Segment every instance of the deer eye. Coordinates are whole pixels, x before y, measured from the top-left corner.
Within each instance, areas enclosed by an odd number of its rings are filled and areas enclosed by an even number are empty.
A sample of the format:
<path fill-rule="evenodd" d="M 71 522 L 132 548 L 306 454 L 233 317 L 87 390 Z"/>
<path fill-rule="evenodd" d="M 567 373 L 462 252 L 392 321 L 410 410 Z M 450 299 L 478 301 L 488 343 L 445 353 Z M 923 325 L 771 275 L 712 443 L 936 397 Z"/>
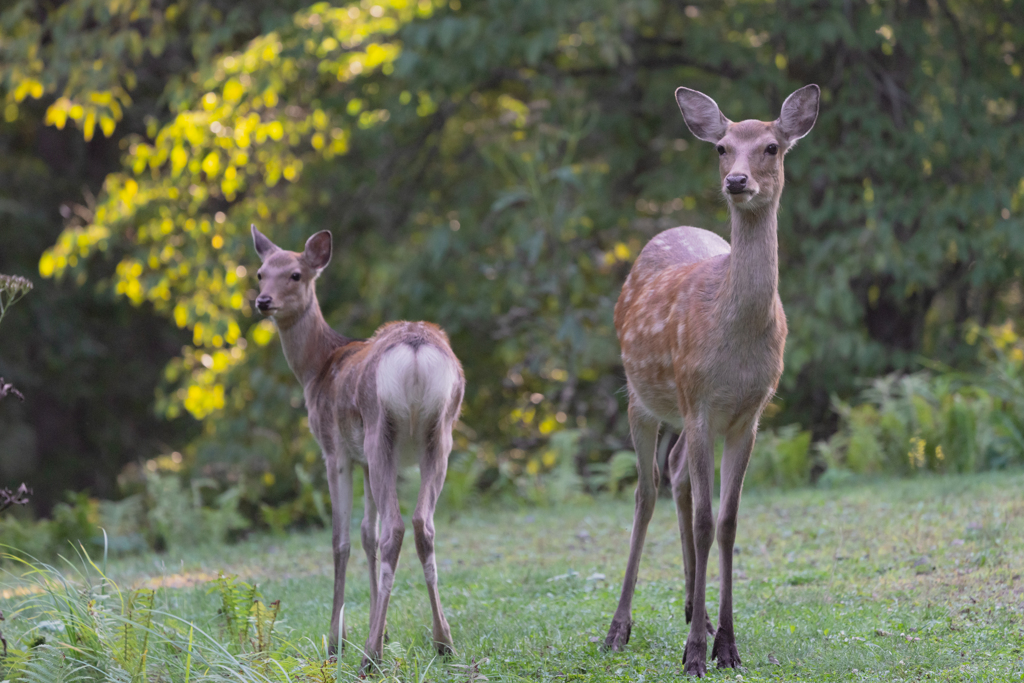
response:
<path fill-rule="evenodd" d="M 291 274 L 291 279 L 294 281 L 298 281 L 302 278 L 301 277 L 300 273 L 296 272 Z"/>
<path fill-rule="evenodd" d="M 773 143 L 768 145 L 766 149 L 766 153 L 770 155 L 776 155 L 778 151 L 778 146 Z"/>
<path fill-rule="evenodd" d="M 726 148 L 722 145 L 717 145 L 717 150 L 720 156 L 726 154 Z"/>

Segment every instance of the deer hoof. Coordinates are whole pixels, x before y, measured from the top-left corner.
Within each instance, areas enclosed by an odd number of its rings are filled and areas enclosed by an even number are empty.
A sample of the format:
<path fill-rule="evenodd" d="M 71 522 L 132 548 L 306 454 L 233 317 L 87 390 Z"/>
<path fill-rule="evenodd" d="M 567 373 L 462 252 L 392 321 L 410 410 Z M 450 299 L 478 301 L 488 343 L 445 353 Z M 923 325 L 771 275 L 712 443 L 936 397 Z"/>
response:
<path fill-rule="evenodd" d="M 685 674 L 700 677 L 706 676 L 706 642 L 702 642 L 698 643 L 689 638 L 684 649 L 683 668 Z"/>
<path fill-rule="evenodd" d="M 712 650 L 712 659 L 717 659 L 718 663 L 718 668 L 737 668 L 742 664 L 736 647 L 734 635 L 732 632 L 727 632 L 720 628 L 716 634 Z"/>
<path fill-rule="evenodd" d="M 435 647 L 439 655 L 446 658 L 455 654 L 454 646 L 452 638 L 446 627 L 443 632 L 435 633 L 433 638 Z"/>
<path fill-rule="evenodd" d="M 376 670 L 376 662 L 379 661 L 379 657 L 372 657 L 364 655 L 359 668 L 359 673 L 361 677 L 373 674 Z"/>
<path fill-rule="evenodd" d="M 604 643 L 604 648 L 613 651 L 621 651 L 629 641 L 632 625 L 631 620 L 627 620 L 623 621 L 613 620 L 609 631 Z"/>

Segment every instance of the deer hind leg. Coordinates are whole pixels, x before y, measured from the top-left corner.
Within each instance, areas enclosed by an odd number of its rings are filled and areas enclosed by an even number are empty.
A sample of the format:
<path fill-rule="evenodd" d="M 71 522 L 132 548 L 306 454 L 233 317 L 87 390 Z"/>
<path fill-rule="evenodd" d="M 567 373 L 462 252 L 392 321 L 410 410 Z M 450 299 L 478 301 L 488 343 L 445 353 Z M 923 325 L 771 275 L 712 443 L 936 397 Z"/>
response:
<path fill-rule="evenodd" d="M 734 544 L 736 533 L 738 511 L 744 477 L 756 436 L 757 421 L 726 437 L 721 469 L 721 489 L 717 535 L 720 554 L 720 578 L 721 584 L 719 618 L 719 626 L 712 649 L 712 658 L 717 659 L 719 668 L 737 668 L 741 664 L 735 642 L 733 619 L 732 590 L 733 575 L 732 568 Z"/>
<path fill-rule="evenodd" d="M 701 676 L 706 674 L 706 652 L 708 619 L 705 596 L 708 558 L 714 535 L 714 520 L 712 510 L 712 488 L 714 476 L 714 454 L 709 426 L 704 419 L 687 420 L 686 437 L 686 454 L 692 498 L 692 523 L 694 550 L 693 600 L 691 625 L 684 653 L 684 670 L 686 674 Z"/>
<path fill-rule="evenodd" d="M 628 643 L 631 631 L 631 605 L 640 561 L 648 525 L 653 514 L 657 493 L 657 483 L 655 475 L 655 459 L 660 421 L 646 414 L 631 398 L 629 409 L 629 418 L 631 433 L 637 455 L 638 482 L 635 497 L 635 511 L 630 543 L 629 556 L 619 603 L 604 643 L 605 647 L 614 650 L 620 650 Z"/>
<path fill-rule="evenodd" d="M 449 625 L 443 612 L 438 589 L 436 564 L 434 552 L 434 512 L 445 479 L 448 457 L 452 447 L 451 427 L 439 419 L 435 425 L 428 430 L 425 446 L 419 458 L 421 485 L 412 522 L 413 526 L 417 553 L 423 568 L 432 614 L 432 631 L 434 644 L 439 654 L 446 656 L 455 653 Z"/>
<path fill-rule="evenodd" d="M 372 616 L 377 601 L 379 576 L 378 553 L 378 514 L 371 490 L 369 471 L 369 467 L 364 467 L 364 514 L 361 526 L 361 538 L 363 549 L 367 559 L 370 588 L 370 612 Z"/>
<path fill-rule="evenodd" d="M 379 544 L 380 552 L 380 567 L 377 597 L 372 607 L 369 632 L 365 647 L 361 668 L 366 671 L 372 662 L 379 661 L 383 648 L 387 612 L 404 536 L 405 528 L 400 512 L 397 490 L 397 455 L 395 445 L 395 430 L 388 416 L 381 414 L 378 425 L 367 428 L 364 438 L 364 447 L 369 467 L 369 486 L 381 518 Z"/>
<path fill-rule="evenodd" d="M 345 584 L 347 565 L 350 553 L 350 527 L 353 499 L 351 462 L 344 455 L 337 453 L 330 453 L 325 450 L 325 458 L 329 491 L 332 505 L 332 546 L 334 565 L 334 589 L 328 645 L 328 653 L 333 655 L 339 652 L 339 634 L 342 644 L 346 636 L 343 611 L 345 601 Z"/>
<path fill-rule="evenodd" d="M 668 459 L 668 466 L 679 525 L 684 566 L 686 599 L 685 606 L 685 615 L 687 623 L 691 623 L 693 607 L 696 554 L 693 531 L 693 507 L 691 487 L 686 452 L 686 435 L 684 430 L 674 445 Z M 708 635 L 714 635 L 714 628 L 707 614 L 705 624 Z"/>

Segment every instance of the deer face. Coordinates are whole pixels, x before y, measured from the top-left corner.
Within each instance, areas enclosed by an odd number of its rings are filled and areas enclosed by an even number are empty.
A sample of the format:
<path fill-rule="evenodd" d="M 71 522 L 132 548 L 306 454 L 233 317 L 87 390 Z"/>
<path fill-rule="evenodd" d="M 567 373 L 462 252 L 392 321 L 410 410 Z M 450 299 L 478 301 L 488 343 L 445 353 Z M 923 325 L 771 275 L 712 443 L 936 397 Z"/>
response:
<path fill-rule="evenodd" d="M 263 263 L 256 273 L 259 283 L 259 294 L 254 303 L 262 315 L 272 317 L 279 323 L 292 321 L 303 315 L 315 302 L 315 280 L 331 258 L 331 232 L 324 230 L 310 237 L 303 252 L 299 253 L 280 249 L 252 225 L 252 232 L 256 250 Z"/>
<path fill-rule="evenodd" d="M 719 159 L 723 194 L 730 203 L 740 208 L 753 208 L 768 202 L 780 195 L 784 181 L 783 164 L 783 149 L 780 145 L 780 137 L 773 124 L 749 120 L 738 123 L 729 123 L 726 134 L 716 143 Z"/>
<path fill-rule="evenodd" d="M 818 85 L 809 85 L 794 92 L 784 103 L 779 119 L 770 123 L 750 119 L 735 124 L 726 118 L 712 99 L 697 91 L 680 87 L 676 92 L 676 98 L 688 127 L 696 137 L 715 144 L 719 155 L 722 193 L 731 205 L 742 210 L 756 209 L 776 201 L 781 194 L 784 182 L 783 155 L 813 127 L 817 115 L 819 95 Z"/>

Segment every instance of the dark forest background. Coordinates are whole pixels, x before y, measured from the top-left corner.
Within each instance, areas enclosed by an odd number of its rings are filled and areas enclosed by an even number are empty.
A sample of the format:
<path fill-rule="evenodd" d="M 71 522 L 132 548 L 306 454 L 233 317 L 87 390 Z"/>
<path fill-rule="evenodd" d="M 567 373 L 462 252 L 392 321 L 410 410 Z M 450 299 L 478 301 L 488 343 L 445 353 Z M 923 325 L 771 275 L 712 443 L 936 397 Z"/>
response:
<path fill-rule="evenodd" d="M 807 481 L 827 470 L 880 471 L 890 459 L 903 467 L 978 469 L 1020 462 L 1023 439 L 1013 393 L 1023 356 L 1015 330 L 1024 302 L 1019 282 L 1024 256 L 1024 5 L 1014 0 L 796 0 L 707 2 L 567 0 L 366 0 L 350 4 L 221 0 L 7 2 L 0 15 L 0 272 L 30 277 L 36 288 L 9 312 L 0 329 L 0 373 L 27 396 L 0 402 L 0 484 L 31 483 L 36 513 L 45 513 L 70 490 L 116 499 L 141 487 L 147 472 L 175 472 L 218 482 L 221 489 L 244 481 L 250 506 L 279 505 L 320 484 L 317 450 L 305 427 L 300 388 L 286 367 L 271 326 L 254 316 L 252 222 L 279 244 L 296 249 L 317 229 L 333 230 L 336 256 L 318 284 L 325 315 L 336 328 L 356 337 L 395 317 L 442 323 L 466 369 L 469 387 L 452 472 L 474 490 L 536 491 L 536 482 L 570 468 L 614 489 L 629 442 L 612 308 L 630 263 L 660 229 L 688 223 L 728 234 L 713 148 L 688 134 L 671 93 L 680 84 L 708 93 L 731 119 L 774 118 L 788 93 L 809 82 L 822 86 L 821 114 L 812 134 L 788 154 L 780 223 L 781 294 L 790 324 L 784 381 L 766 417 L 762 447 L 785 474 L 767 472 L 764 481 Z"/>

